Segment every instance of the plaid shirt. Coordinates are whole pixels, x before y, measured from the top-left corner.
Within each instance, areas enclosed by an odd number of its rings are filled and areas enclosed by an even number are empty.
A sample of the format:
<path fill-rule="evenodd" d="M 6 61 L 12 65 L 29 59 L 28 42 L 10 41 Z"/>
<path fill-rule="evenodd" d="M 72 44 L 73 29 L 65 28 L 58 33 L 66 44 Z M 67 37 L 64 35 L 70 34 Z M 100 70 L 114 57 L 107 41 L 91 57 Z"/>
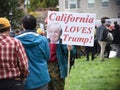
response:
<path fill-rule="evenodd" d="M 10 78 L 19 77 L 22 73 L 24 77 L 27 77 L 28 73 L 28 60 L 24 49 L 22 45 L 19 40 L 13 38 L 9 36 L 4 35 L 0 35 L 0 79 L 6 79 Z"/>

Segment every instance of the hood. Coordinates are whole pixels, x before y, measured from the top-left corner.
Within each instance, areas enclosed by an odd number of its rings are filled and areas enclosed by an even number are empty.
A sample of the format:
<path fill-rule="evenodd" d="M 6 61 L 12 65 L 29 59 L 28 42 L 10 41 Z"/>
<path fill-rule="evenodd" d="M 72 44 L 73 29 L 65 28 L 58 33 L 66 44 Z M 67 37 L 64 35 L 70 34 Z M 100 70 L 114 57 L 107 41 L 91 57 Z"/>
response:
<path fill-rule="evenodd" d="M 36 32 L 26 32 L 22 34 L 15 37 L 16 38 L 20 40 L 25 47 L 32 47 L 38 45 L 40 43 L 41 43 L 42 40 L 41 37 L 44 37 L 40 35 L 35 33 Z"/>

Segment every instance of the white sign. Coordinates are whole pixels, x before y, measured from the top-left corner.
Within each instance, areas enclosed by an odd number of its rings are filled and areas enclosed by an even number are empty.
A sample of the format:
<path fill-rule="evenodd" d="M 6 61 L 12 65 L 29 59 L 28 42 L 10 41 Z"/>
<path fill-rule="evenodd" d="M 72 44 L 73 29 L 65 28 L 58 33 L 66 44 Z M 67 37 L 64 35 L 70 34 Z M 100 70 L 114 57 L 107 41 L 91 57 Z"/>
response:
<path fill-rule="evenodd" d="M 94 36 L 95 24 L 95 20 L 96 16 L 95 14 L 87 13 L 75 13 L 65 12 L 61 12 L 49 11 L 48 14 L 48 25 L 50 25 L 52 23 L 59 23 L 62 29 L 62 37 L 61 35 L 62 40 L 62 44 L 78 45 L 87 46 L 93 46 L 94 42 Z M 49 32 L 48 33 L 49 35 Z"/>
<path fill-rule="evenodd" d="M 40 27 L 44 33 L 44 24 L 40 23 L 39 22 Z"/>

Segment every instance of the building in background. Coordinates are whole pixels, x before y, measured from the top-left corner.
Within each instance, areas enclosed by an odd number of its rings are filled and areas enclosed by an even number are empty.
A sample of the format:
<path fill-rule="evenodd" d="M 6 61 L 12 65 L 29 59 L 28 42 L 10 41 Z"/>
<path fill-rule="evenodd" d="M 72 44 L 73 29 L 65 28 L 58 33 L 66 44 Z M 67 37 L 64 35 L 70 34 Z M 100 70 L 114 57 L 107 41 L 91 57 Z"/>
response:
<path fill-rule="evenodd" d="M 120 0 L 59 0 L 59 11 L 75 12 L 82 13 L 96 13 L 96 19 L 98 20 L 102 17 L 106 16 L 112 18 L 120 18 Z"/>

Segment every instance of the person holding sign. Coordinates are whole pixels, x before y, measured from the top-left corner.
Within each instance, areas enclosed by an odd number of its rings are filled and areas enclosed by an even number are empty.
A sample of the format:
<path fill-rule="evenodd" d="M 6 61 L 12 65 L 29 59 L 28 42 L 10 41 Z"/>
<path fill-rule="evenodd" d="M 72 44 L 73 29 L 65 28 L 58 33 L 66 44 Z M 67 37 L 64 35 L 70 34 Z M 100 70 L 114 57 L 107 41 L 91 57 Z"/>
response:
<path fill-rule="evenodd" d="M 50 51 L 50 58 L 48 62 L 48 69 L 50 74 L 51 80 L 49 84 L 48 85 L 48 90 L 64 90 L 65 82 L 65 77 L 66 79 L 68 72 L 67 74 L 68 66 L 68 51 L 70 51 L 71 55 L 69 56 L 75 56 L 76 52 L 76 48 L 75 50 L 74 46 L 70 45 L 61 44 L 60 37 L 62 33 L 60 25 L 57 23 L 51 23 L 53 24 L 49 24 L 47 28 L 48 32 L 49 39 L 50 43 L 49 41 Z"/>

